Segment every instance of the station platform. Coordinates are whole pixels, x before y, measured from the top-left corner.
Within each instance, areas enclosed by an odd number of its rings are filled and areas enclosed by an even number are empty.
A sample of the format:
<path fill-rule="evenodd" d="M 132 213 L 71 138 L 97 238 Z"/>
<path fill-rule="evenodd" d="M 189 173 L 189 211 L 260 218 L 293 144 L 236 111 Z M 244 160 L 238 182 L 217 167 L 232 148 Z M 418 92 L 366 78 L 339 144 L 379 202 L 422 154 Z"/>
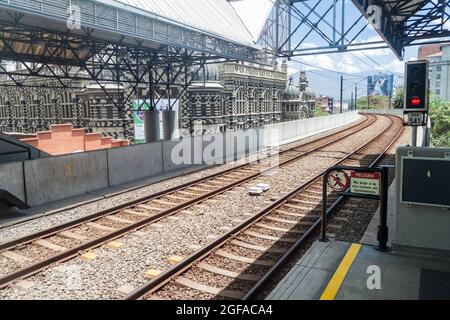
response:
<path fill-rule="evenodd" d="M 390 252 L 381 252 L 376 250 L 374 246 L 336 241 L 322 242 L 317 241 L 310 249 L 295 265 L 289 273 L 266 299 L 273 300 L 411 300 L 450 299 L 450 255 L 446 255 L 441 252 L 427 252 L 394 247 Z"/>
<path fill-rule="evenodd" d="M 450 299 L 450 252 L 441 250 L 422 249 L 391 244 L 395 238 L 395 217 L 396 213 L 395 196 L 396 185 L 395 180 L 389 189 L 388 212 L 389 240 L 388 244 L 391 250 L 387 252 L 376 251 L 377 240 L 376 235 L 380 212 L 376 212 L 366 232 L 359 243 L 352 243 L 336 240 L 325 242 L 316 241 L 302 257 L 295 264 L 285 277 L 267 297 L 268 300 L 411 300 Z"/>

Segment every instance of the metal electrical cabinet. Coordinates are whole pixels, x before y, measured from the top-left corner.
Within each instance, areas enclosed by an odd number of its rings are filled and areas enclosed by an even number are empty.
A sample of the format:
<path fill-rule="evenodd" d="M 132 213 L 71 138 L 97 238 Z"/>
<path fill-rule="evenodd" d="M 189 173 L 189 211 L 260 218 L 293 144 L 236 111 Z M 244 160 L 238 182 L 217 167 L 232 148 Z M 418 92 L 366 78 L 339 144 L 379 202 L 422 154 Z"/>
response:
<path fill-rule="evenodd" d="M 410 156 L 412 157 L 403 157 L 401 165 L 402 169 L 400 197 L 400 201 L 405 204 L 433 206 L 444 208 L 450 208 L 450 158 L 423 158 Z"/>
<path fill-rule="evenodd" d="M 394 243 L 398 245 L 443 250 L 450 250 L 450 149 L 401 147 L 397 151 L 397 167 L 396 171 L 397 187 L 396 233 Z"/>

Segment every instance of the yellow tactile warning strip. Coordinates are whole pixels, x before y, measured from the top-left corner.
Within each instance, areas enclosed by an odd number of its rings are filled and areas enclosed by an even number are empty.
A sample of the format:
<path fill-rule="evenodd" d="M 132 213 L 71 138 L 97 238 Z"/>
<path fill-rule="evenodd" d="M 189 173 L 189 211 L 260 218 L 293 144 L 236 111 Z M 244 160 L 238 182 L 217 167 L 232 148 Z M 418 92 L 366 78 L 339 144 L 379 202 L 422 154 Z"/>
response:
<path fill-rule="evenodd" d="M 361 248 L 361 244 L 352 244 L 334 274 L 321 296 L 319 300 L 334 300 L 334 299 L 340 288 L 350 268 L 358 254 Z"/>

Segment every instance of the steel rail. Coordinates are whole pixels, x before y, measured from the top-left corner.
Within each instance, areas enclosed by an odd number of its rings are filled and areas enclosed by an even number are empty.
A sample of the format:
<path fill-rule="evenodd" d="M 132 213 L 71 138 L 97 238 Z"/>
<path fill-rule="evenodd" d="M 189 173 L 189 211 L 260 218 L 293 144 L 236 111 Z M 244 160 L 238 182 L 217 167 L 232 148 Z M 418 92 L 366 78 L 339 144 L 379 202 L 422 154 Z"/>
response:
<path fill-rule="evenodd" d="M 76 227 L 84 223 L 101 218 L 101 217 L 117 213 L 123 210 L 130 209 L 140 204 L 193 186 L 222 175 L 237 171 L 246 167 L 257 164 L 269 157 L 265 156 L 252 163 L 246 163 L 203 177 L 154 193 L 148 196 L 143 197 L 103 210 L 90 215 L 79 218 L 41 231 L 0 244 L 0 252 L 15 247 L 13 246 L 29 243 L 38 239 L 54 235 L 66 229 Z M 281 155 L 290 152 L 301 147 L 307 146 L 329 138 L 333 135 L 329 135 L 313 141 L 284 150 L 278 155 Z M 348 128 L 344 131 L 349 131 L 365 124 L 369 126 L 374 123 L 368 118 L 366 120 Z M 307 155 L 307 153 L 300 155 L 300 157 Z M 331 143 L 335 143 L 334 139 Z M 317 148 L 324 148 L 321 146 Z"/>
<path fill-rule="evenodd" d="M 151 294 L 157 291 L 177 276 L 185 272 L 196 262 L 208 256 L 216 249 L 222 246 L 237 235 L 244 229 L 262 219 L 289 199 L 318 180 L 323 175 L 326 170 L 323 171 L 311 178 L 300 186 L 291 191 L 255 215 L 251 217 L 227 232 L 223 235 L 185 259 L 178 264 L 168 269 L 155 278 L 133 292 L 124 299 L 129 300 L 134 300 L 143 298 L 146 294 Z M 361 147 L 352 152 L 345 157 L 339 160 L 333 165 L 337 165 L 345 161 L 377 140 L 386 133 L 383 131 Z M 391 121 L 390 128 L 394 125 L 392 119 L 396 116 L 384 115 L 379 115 L 389 117 Z M 317 226 L 320 226 L 320 222 L 316 222 Z"/>
<path fill-rule="evenodd" d="M 376 116 L 371 119 L 368 117 L 365 121 L 347 129 L 344 131 L 351 131 L 348 135 L 331 140 L 320 146 L 260 171 L 215 190 L 197 197 L 147 218 L 138 221 L 95 239 L 86 242 L 38 262 L 15 271 L 0 277 L 0 289 L 4 288 L 17 279 L 25 278 L 35 274 L 43 270 L 54 263 L 67 261 L 79 255 L 79 252 L 98 247 L 108 242 L 118 238 L 131 231 L 141 229 L 150 223 L 154 223 L 189 207 L 226 191 L 264 174 L 281 166 L 287 165 L 330 145 L 347 138 L 351 135 L 366 129 L 376 122 Z M 85 217 L 18 239 L 0 245 L 0 249 L 6 250 L 19 245 L 27 244 L 38 239 L 54 235 L 69 228 L 78 226 L 106 215 L 117 213 L 124 209 L 161 196 L 169 192 L 166 190 L 156 194 L 136 200 L 123 205 L 102 211 L 90 216 Z M 198 178 L 199 182 L 239 169 L 256 163 L 250 163 L 214 174 L 205 178 Z M 327 136 L 283 152 L 286 153 L 298 148 L 313 144 L 328 139 L 333 136 Z M 195 183 L 189 182 L 182 187 L 178 186 L 173 188 L 173 192 L 190 186 Z M 361 126 L 361 129 L 351 130 Z"/>
<path fill-rule="evenodd" d="M 105 200 L 130 192 L 142 189 L 156 184 L 163 181 L 158 181 L 139 186 L 128 188 L 125 190 L 109 194 L 101 198 L 97 198 L 73 205 L 52 211 L 50 213 L 40 214 L 25 218 L 18 221 L 0 225 L 0 230 L 18 226 L 49 216 L 80 207 L 81 206 L 86 205 Z M 228 171 L 235 170 L 255 163 L 247 163 L 206 176 L 206 177 L 197 179 L 185 184 L 191 184 L 203 179 L 207 179 L 217 174 L 224 174 Z M 221 166 L 220 164 L 208 166 L 207 168 L 201 168 L 182 174 L 178 176 L 168 177 L 168 180 L 184 177 L 191 174 L 198 173 L 204 170 L 212 169 Z M 280 154 L 282 154 L 293 149 L 305 146 L 314 143 L 333 135 L 331 134 L 326 136 L 285 150 L 282 150 Z M 173 188 L 183 188 L 183 185 L 179 185 L 165 190 L 166 193 L 174 192 Z M 332 129 L 324 132 L 312 135 L 310 138 L 331 132 L 336 129 Z M 349 130 L 358 126 L 365 122 L 359 122 L 345 129 Z M 151 195 L 157 197 L 162 196 L 162 194 L 155 193 Z M 267 156 L 259 158 L 258 161 L 266 159 Z M 106 210 L 110 210 L 119 207 L 117 206 Z M 258 154 L 264 151 L 266 150 L 259 150 Z M 135 201 L 141 200 L 145 198 L 140 198 Z M 293 144 L 291 142 L 285 145 Z M 0 243 L 0 250 L 2 250 L 1 245 Z M 123 205 L 126 205 L 130 202 L 128 202 Z M 246 157 L 253 156 L 250 155 Z M 268 152 L 270 149 L 267 149 Z"/>
<path fill-rule="evenodd" d="M 280 270 L 280 269 L 286 265 L 300 248 L 304 246 L 309 239 L 314 235 L 321 225 L 322 218 L 319 218 L 302 236 L 298 241 L 294 243 L 292 247 L 280 258 L 250 290 L 244 297 L 243 300 L 248 300 L 255 299 L 264 289 L 271 280 Z M 384 157 L 389 149 L 392 147 L 404 132 L 404 127 L 403 127 L 387 147 L 383 151 L 369 166 L 371 168 L 376 167 Z M 328 217 L 332 216 L 336 210 L 344 201 L 346 197 L 340 196 L 332 205 L 328 210 Z"/>

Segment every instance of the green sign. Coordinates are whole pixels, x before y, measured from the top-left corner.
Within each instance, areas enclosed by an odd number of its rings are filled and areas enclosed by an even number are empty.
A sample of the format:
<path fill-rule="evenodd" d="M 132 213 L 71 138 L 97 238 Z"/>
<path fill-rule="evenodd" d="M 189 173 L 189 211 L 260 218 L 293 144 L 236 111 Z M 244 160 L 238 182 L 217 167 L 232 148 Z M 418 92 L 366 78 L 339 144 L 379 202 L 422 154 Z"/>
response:
<path fill-rule="evenodd" d="M 150 101 L 146 100 L 147 101 L 141 100 L 135 100 L 133 103 L 133 107 L 134 113 L 133 111 L 134 125 L 135 143 L 140 144 L 145 143 L 145 132 L 144 115 L 144 111 L 147 111 L 153 109 L 151 106 Z"/>

